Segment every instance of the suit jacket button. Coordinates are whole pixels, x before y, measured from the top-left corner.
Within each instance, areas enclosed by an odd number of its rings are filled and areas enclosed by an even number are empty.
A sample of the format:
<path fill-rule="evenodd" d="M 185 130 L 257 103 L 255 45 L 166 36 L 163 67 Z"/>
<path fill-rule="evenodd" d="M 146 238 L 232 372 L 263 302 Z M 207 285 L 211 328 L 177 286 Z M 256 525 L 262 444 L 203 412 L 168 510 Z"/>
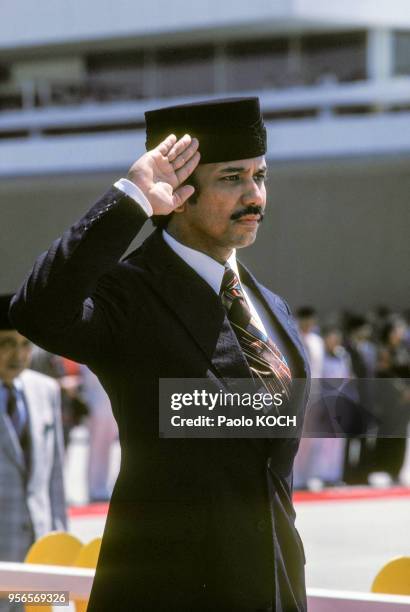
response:
<path fill-rule="evenodd" d="M 261 533 L 265 532 L 267 527 L 267 524 L 265 520 L 259 520 L 257 524 L 257 531 Z"/>

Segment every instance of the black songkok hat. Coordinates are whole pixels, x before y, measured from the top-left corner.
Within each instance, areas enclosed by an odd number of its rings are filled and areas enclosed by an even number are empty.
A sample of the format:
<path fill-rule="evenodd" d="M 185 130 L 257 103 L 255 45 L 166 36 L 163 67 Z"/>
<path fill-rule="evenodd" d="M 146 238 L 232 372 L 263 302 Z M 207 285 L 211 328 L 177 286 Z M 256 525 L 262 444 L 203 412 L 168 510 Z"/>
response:
<path fill-rule="evenodd" d="M 248 159 L 266 154 L 266 131 L 260 110 L 259 98 L 255 97 L 206 101 L 163 108 L 146 112 L 146 149 L 149 150 L 155 147 L 167 136 L 172 133 L 179 138 L 188 133 L 199 140 L 199 150 L 201 154 L 200 163 L 213 163 L 233 160 Z"/>
<path fill-rule="evenodd" d="M 8 315 L 9 307 L 13 294 L 7 295 L 0 295 L 0 330 L 11 330 L 16 328 L 12 323 Z"/>

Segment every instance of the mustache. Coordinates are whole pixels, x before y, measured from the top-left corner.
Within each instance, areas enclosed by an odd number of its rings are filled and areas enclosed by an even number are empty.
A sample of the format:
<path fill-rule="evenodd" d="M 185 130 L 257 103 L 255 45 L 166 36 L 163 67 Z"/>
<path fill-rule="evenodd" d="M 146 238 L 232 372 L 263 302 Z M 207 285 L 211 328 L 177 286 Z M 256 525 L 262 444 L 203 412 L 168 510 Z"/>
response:
<path fill-rule="evenodd" d="M 259 224 L 263 221 L 264 216 L 264 212 L 262 207 L 260 206 L 249 205 L 244 209 L 238 211 L 232 214 L 230 218 L 232 220 L 237 220 L 244 216 L 249 215 L 259 215 L 260 217 Z"/>

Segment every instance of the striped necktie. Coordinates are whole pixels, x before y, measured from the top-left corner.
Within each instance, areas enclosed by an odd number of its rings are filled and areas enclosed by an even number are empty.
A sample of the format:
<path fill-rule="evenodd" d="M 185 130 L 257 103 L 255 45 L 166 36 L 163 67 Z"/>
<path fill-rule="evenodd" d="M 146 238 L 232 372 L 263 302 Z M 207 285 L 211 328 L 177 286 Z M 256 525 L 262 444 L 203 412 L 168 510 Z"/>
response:
<path fill-rule="evenodd" d="M 220 292 L 222 303 L 226 310 L 228 318 L 237 337 L 250 369 L 255 379 L 260 380 L 267 391 L 272 394 L 281 392 L 288 400 L 290 396 L 291 373 L 284 356 L 276 345 L 272 342 L 261 328 L 258 322 L 253 318 L 238 278 L 234 271 L 226 264 Z"/>

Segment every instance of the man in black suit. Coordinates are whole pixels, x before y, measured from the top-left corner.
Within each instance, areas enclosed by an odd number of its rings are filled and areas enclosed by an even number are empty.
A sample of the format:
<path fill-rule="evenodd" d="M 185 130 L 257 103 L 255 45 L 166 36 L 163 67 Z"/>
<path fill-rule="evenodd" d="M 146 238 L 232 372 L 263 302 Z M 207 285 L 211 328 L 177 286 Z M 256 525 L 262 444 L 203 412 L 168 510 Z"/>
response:
<path fill-rule="evenodd" d="M 306 610 L 303 546 L 294 525 L 295 515 L 291 498 L 293 460 L 298 446 L 298 436 L 272 439 L 168 439 L 158 436 L 158 380 L 166 378 L 206 379 L 211 381 L 258 377 L 265 384 L 289 390 L 295 378 L 304 378 L 297 415 L 301 427 L 308 388 L 308 366 L 293 318 L 286 303 L 259 283 L 235 258 L 235 249 L 253 243 L 266 205 L 266 133 L 256 98 L 207 102 L 147 112 L 147 152 L 131 167 L 127 179 L 120 179 L 88 213 L 39 257 L 10 310 L 18 329 L 49 350 L 88 364 L 99 377 L 109 396 L 118 425 L 122 451 L 121 468 L 111 502 L 88 611 L 101 612 L 116 609 L 131 611 L 187 611 L 240 612 Z M 124 251 L 151 214 L 160 226 L 136 251 L 121 261 Z"/>

